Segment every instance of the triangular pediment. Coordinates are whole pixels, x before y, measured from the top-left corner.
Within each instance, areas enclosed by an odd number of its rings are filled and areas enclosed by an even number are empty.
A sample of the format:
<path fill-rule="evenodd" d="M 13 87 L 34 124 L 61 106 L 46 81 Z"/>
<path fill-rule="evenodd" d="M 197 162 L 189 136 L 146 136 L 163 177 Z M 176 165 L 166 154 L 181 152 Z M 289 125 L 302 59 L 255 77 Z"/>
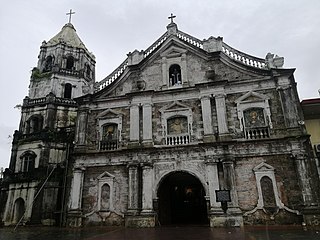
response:
<path fill-rule="evenodd" d="M 274 171 L 274 167 L 273 167 L 270 165 L 264 162 L 262 162 L 253 169 L 254 172 L 267 172 Z"/>
<path fill-rule="evenodd" d="M 264 101 L 269 99 L 270 98 L 262 94 L 257 93 L 253 91 L 251 91 L 247 93 L 235 100 L 235 103 L 247 102 L 251 102 Z"/>
<path fill-rule="evenodd" d="M 114 178 L 115 176 L 106 171 L 104 172 L 97 177 L 98 180 L 110 178 Z"/>
<path fill-rule="evenodd" d="M 99 114 L 98 113 L 97 119 L 105 119 L 116 118 L 120 116 L 118 115 L 122 115 L 121 114 L 113 110 L 109 109 L 108 109 L 104 111 Z"/>
<path fill-rule="evenodd" d="M 171 58 L 181 56 L 183 54 L 187 52 L 187 50 L 183 48 L 179 47 L 175 45 L 171 45 L 159 55 L 162 57 L 164 57 Z"/>
<path fill-rule="evenodd" d="M 190 108 L 190 107 L 178 101 L 175 101 L 169 105 L 166 106 L 160 109 L 160 112 L 179 111 L 184 110 L 189 110 Z"/>

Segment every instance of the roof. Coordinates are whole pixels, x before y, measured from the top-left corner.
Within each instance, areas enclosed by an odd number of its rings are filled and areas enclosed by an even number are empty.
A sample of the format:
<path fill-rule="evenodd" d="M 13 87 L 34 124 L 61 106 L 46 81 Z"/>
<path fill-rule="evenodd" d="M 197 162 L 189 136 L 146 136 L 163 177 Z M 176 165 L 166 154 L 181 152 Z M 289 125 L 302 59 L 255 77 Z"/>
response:
<path fill-rule="evenodd" d="M 305 120 L 312 119 L 319 119 L 320 117 L 320 98 L 315 98 L 313 99 L 306 99 L 302 101 L 301 100 L 301 105 L 303 112 Z"/>
<path fill-rule="evenodd" d="M 282 68 L 283 62 L 283 58 L 273 54 L 268 53 L 265 59 L 252 56 L 242 52 L 229 46 L 224 42 L 222 37 L 213 38 L 215 37 L 209 37 L 208 39 L 200 40 L 188 34 L 178 30 L 176 23 L 172 23 L 167 26 L 168 31 L 167 31 L 159 38 L 148 48 L 146 50 L 142 50 L 139 54 L 142 56 L 142 60 L 147 58 L 159 49 L 165 42 L 174 37 L 195 48 L 202 49 L 200 50 L 208 52 L 221 51 L 225 55 L 232 60 L 245 65 L 253 68 L 266 70 L 272 68 Z M 100 91 L 118 79 L 125 71 L 130 62 L 129 58 L 127 57 L 115 70 L 101 81 L 96 83 L 95 88 L 96 91 Z"/>
<path fill-rule="evenodd" d="M 46 43 L 44 45 L 48 47 L 50 46 L 54 46 L 60 43 L 64 43 L 69 46 L 77 48 L 81 48 L 88 52 L 89 54 L 89 52 L 79 37 L 76 32 L 76 30 L 72 24 L 71 23 L 67 23 L 67 25 L 66 23 L 58 34 L 57 34 Z"/>

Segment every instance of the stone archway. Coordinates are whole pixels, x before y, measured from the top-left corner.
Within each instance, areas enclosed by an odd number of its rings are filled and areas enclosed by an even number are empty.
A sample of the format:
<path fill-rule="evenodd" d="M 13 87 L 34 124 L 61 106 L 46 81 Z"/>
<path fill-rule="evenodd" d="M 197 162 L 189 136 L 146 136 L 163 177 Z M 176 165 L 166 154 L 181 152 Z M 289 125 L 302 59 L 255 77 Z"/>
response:
<path fill-rule="evenodd" d="M 25 211 L 25 201 L 21 198 L 17 198 L 14 204 L 13 221 L 13 223 L 18 223 L 23 215 Z"/>
<path fill-rule="evenodd" d="M 205 191 L 202 184 L 199 179 L 192 175 L 186 172 L 181 171 L 177 171 L 169 174 L 162 180 L 159 186 L 157 194 L 158 196 L 158 214 L 160 225 L 179 224 L 208 224 L 207 210 L 205 196 Z"/>

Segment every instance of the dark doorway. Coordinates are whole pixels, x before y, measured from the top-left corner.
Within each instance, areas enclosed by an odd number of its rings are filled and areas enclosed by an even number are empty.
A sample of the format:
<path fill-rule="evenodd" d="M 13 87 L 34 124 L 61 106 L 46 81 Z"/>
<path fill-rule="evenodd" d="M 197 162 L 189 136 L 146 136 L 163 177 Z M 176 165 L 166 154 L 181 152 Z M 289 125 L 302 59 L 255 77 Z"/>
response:
<path fill-rule="evenodd" d="M 158 197 L 159 201 L 158 210 L 159 221 L 161 225 L 176 224 L 208 224 L 207 211 L 205 197 L 205 192 L 203 187 L 200 181 L 195 177 L 188 173 L 179 171 L 170 174 L 164 178 L 158 190 Z"/>

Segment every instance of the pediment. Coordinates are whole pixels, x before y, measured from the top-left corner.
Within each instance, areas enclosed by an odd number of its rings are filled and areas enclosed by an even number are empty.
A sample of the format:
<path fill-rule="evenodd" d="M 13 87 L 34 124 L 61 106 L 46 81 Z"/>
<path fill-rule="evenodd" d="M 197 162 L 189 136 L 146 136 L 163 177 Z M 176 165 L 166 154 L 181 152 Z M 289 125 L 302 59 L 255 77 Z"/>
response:
<path fill-rule="evenodd" d="M 121 114 L 113 110 L 109 109 L 108 109 L 104 111 L 99 114 L 98 113 L 97 119 L 107 119 L 116 118 L 120 116 L 118 115 L 122 115 Z"/>
<path fill-rule="evenodd" d="M 169 105 L 166 106 L 160 109 L 160 112 L 179 111 L 186 110 L 188 110 L 190 109 L 190 107 L 178 101 L 175 101 Z"/>
<path fill-rule="evenodd" d="M 97 177 L 98 180 L 106 179 L 115 178 L 115 176 L 106 171 L 104 172 Z"/>
<path fill-rule="evenodd" d="M 161 57 L 171 58 L 176 57 L 178 57 L 187 52 L 187 50 L 183 48 L 173 45 L 172 45 L 169 47 L 160 54 Z"/>
<path fill-rule="evenodd" d="M 262 94 L 257 93 L 253 91 L 251 91 L 247 93 L 235 100 L 235 103 L 248 102 L 253 102 L 264 101 L 269 99 L 270 98 Z"/>
<path fill-rule="evenodd" d="M 261 163 L 254 168 L 253 169 L 254 172 L 267 172 L 274 171 L 274 167 L 273 167 L 270 165 L 264 162 Z"/>

